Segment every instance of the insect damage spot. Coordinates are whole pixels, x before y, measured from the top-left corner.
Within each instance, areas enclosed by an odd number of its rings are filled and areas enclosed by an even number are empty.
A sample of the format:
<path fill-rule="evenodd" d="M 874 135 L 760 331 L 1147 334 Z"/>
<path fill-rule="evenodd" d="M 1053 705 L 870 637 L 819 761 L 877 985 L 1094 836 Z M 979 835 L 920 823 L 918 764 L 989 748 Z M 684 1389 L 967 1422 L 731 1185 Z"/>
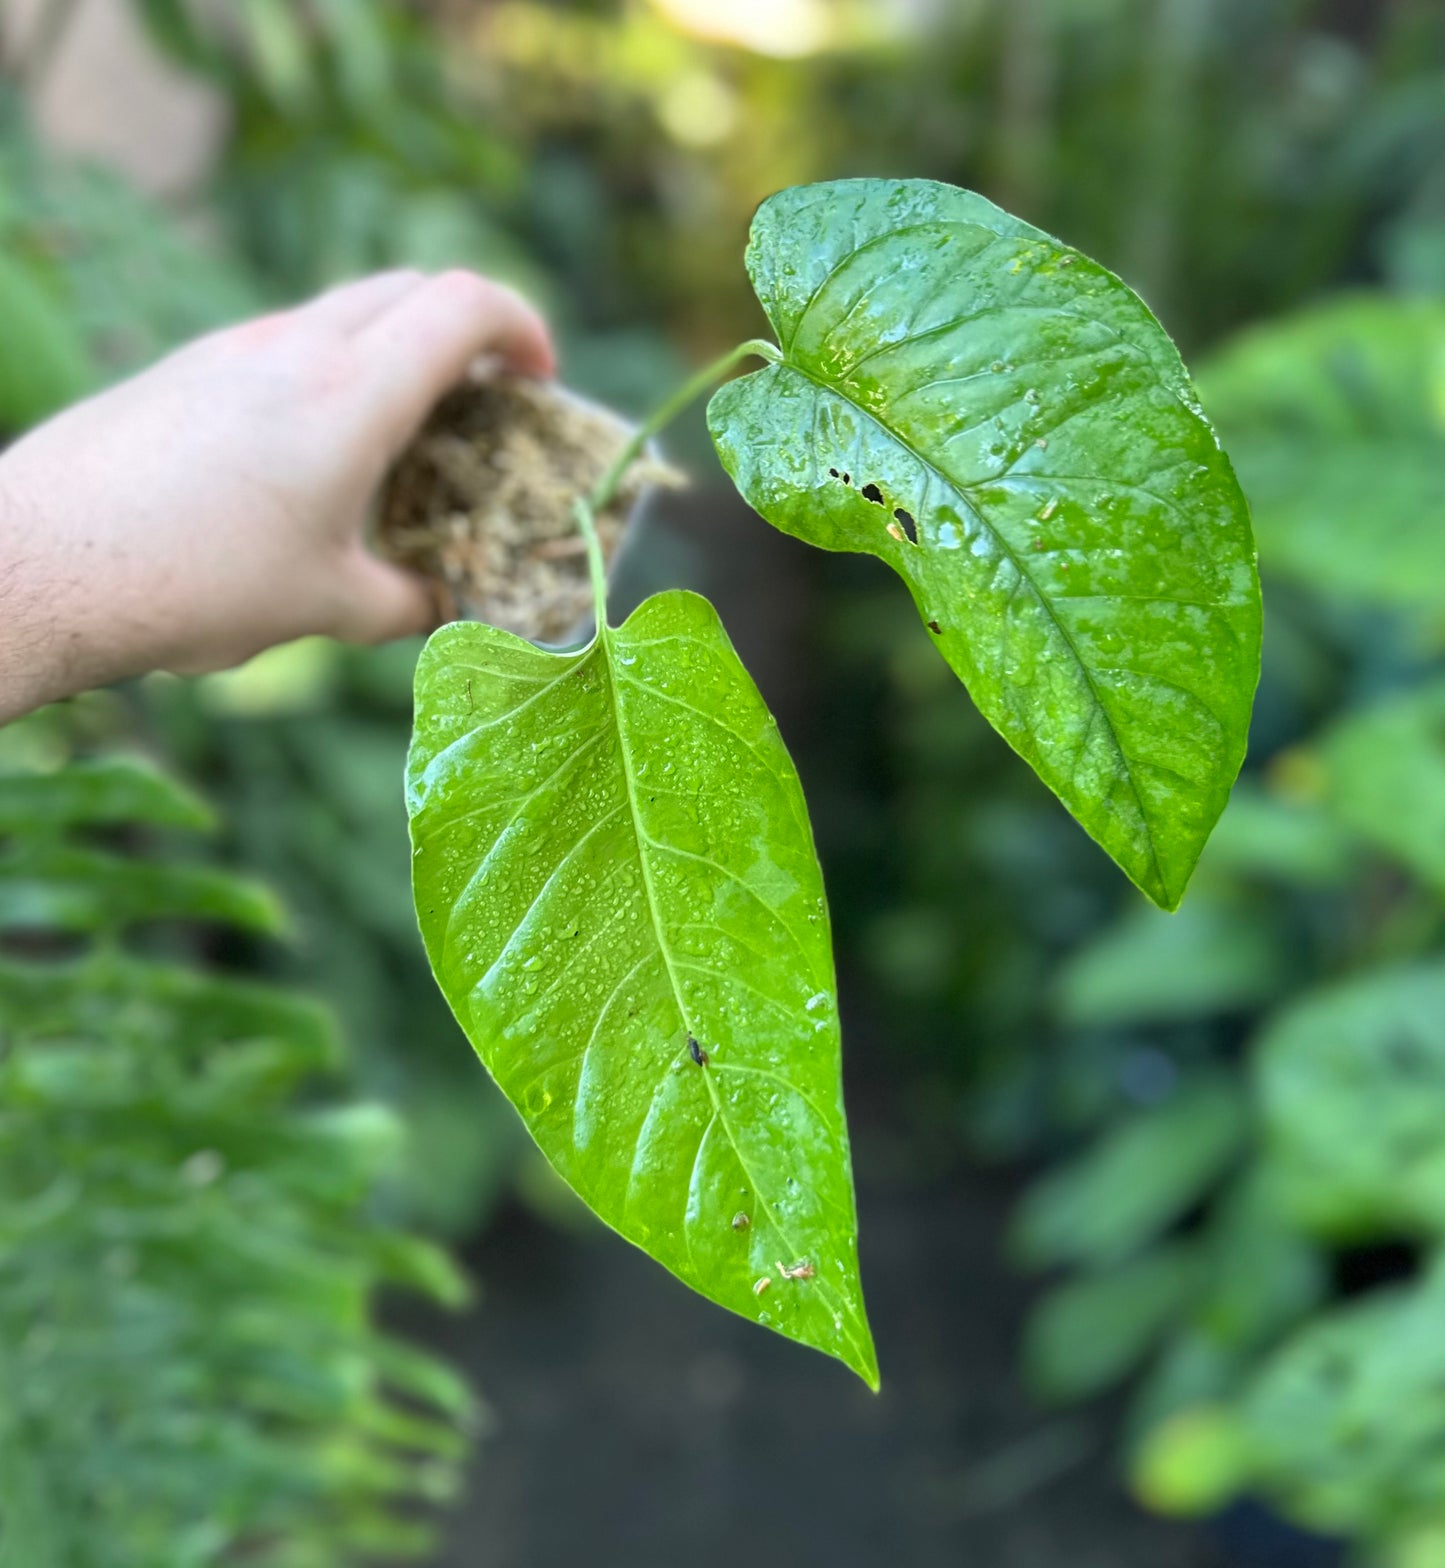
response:
<path fill-rule="evenodd" d="M 860 494 L 866 499 L 875 504 L 882 505 L 884 499 L 881 491 L 876 484 L 870 482 L 862 487 Z"/>
<path fill-rule="evenodd" d="M 708 1054 L 694 1037 L 689 1034 L 687 1038 L 688 1046 L 693 1060 L 700 1067 L 706 1067 L 709 1062 Z"/>
<path fill-rule="evenodd" d="M 917 529 L 915 520 L 911 513 L 901 507 L 894 511 L 894 517 L 901 526 L 909 542 L 916 545 L 918 541 Z"/>

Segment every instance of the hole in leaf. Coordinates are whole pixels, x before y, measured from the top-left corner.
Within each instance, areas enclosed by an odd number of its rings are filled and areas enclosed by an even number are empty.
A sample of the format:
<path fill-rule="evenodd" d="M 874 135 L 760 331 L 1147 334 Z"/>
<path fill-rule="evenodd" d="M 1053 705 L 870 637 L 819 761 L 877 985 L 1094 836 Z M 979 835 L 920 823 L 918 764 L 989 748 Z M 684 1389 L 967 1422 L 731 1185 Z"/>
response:
<path fill-rule="evenodd" d="M 840 477 L 839 471 L 835 468 L 830 468 L 829 471 L 830 476 L 836 478 Z"/>
<path fill-rule="evenodd" d="M 862 487 L 860 494 L 866 499 L 875 504 L 882 505 L 884 499 L 881 491 L 876 484 L 870 482 Z"/>
<path fill-rule="evenodd" d="M 911 513 L 904 509 L 899 508 L 894 511 L 894 517 L 902 527 L 907 537 L 909 542 L 916 545 L 918 541 L 916 522 Z"/>

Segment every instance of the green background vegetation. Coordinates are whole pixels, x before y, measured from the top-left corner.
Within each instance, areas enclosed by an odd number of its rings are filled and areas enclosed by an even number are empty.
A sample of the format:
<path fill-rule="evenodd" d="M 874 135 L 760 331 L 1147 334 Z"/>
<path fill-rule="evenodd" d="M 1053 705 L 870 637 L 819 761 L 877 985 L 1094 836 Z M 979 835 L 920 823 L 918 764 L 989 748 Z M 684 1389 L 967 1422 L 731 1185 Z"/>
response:
<path fill-rule="evenodd" d="M 569 382 L 638 413 L 692 361 L 760 328 L 739 256 L 754 205 L 778 186 L 845 173 L 925 175 L 971 186 L 1119 270 L 1178 338 L 1254 504 L 1266 598 L 1266 664 L 1245 776 L 1177 916 L 1149 910 L 970 708 L 892 581 L 856 559 L 811 560 L 800 683 L 813 717 L 788 733 L 816 819 L 849 1009 L 874 1043 L 849 1104 L 884 1103 L 919 1181 L 987 1161 L 1034 1173 L 1013 1220 L 1014 1263 L 1048 1273 L 1021 1352 L 1041 1399 L 1074 1402 L 1126 1384 L 1118 1462 L 1153 1507 L 1203 1513 L 1250 1492 L 1296 1525 L 1348 1539 L 1366 1562 L 1408 1568 L 1445 1564 L 1445 1299 L 1437 1254 L 1445 1213 L 1445 10 L 1434 0 L 980 0 L 959 4 L 777 6 L 800 30 L 738 45 L 678 24 L 706 9 L 677 3 L 335 3 L 256 0 L 199 24 L 179 0 L 135 0 L 160 47 L 225 98 L 230 129 L 204 188 L 161 208 L 116 177 L 43 150 L 25 103 L 65 40 L 11 59 L 0 114 L 0 426 L 11 432 L 203 328 L 373 266 L 469 264 L 518 282 L 553 313 Z M 413 927 L 401 787 L 415 646 L 364 654 L 307 642 L 224 678 L 148 681 L 44 715 L 1 736 L 0 991 L 0 1562 L 30 1565 L 328 1561 L 407 1545 L 414 1503 L 450 1487 L 470 1404 L 444 1369 L 367 1327 L 384 1279 L 455 1297 L 454 1273 L 417 1237 L 472 1237 L 502 1201 L 570 1215 L 446 1014 Z M 202 823 L 190 794 L 112 763 L 36 791 L 25 778 L 136 751 L 200 788 L 220 825 L 200 862 L 183 835 Z M 633 567 L 651 585 L 716 569 L 662 531 Z M 719 482 L 698 425 L 674 442 L 704 486 Z M 297 987 L 335 1011 L 348 1052 L 338 1071 L 330 1033 Z"/>

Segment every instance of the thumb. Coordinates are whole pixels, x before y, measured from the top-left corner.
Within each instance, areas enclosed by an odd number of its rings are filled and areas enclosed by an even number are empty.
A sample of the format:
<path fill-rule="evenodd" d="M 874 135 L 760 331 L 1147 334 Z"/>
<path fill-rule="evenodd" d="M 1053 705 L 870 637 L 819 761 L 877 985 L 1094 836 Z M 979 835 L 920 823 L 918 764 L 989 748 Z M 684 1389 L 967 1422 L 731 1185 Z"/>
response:
<path fill-rule="evenodd" d="M 343 598 L 333 634 L 343 641 L 372 644 L 432 631 L 443 619 L 433 586 L 419 576 L 380 559 L 358 546 L 349 561 Z"/>

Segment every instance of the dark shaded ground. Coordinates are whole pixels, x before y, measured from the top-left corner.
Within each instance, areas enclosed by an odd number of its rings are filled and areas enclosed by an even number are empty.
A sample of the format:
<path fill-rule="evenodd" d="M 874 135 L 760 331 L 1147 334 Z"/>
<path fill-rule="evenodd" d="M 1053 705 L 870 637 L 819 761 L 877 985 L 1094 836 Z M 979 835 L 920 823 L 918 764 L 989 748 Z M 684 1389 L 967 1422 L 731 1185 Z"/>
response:
<path fill-rule="evenodd" d="M 992 1568 L 1224 1568 L 1225 1562 L 1197 1533 L 1141 1515 L 1117 1489 L 1103 1416 L 1045 1415 L 1033 1408 L 1015 1377 L 1016 1334 L 1027 1297 L 998 1256 L 1008 1193 L 988 1179 L 965 1177 L 942 1190 L 862 1196 L 863 1265 L 884 1375 L 883 1393 L 875 1397 L 842 1368 L 702 1302 L 626 1243 L 596 1228 L 568 1236 L 515 1209 L 505 1215 L 468 1257 L 486 1296 L 471 1316 L 426 1326 L 426 1337 L 467 1371 L 489 1400 L 495 1429 L 481 1446 L 439 1564 L 449 1568 L 570 1568 L 580 1561 L 641 1568 L 811 1560 L 844 1565 L 977 1563 Z"/>

